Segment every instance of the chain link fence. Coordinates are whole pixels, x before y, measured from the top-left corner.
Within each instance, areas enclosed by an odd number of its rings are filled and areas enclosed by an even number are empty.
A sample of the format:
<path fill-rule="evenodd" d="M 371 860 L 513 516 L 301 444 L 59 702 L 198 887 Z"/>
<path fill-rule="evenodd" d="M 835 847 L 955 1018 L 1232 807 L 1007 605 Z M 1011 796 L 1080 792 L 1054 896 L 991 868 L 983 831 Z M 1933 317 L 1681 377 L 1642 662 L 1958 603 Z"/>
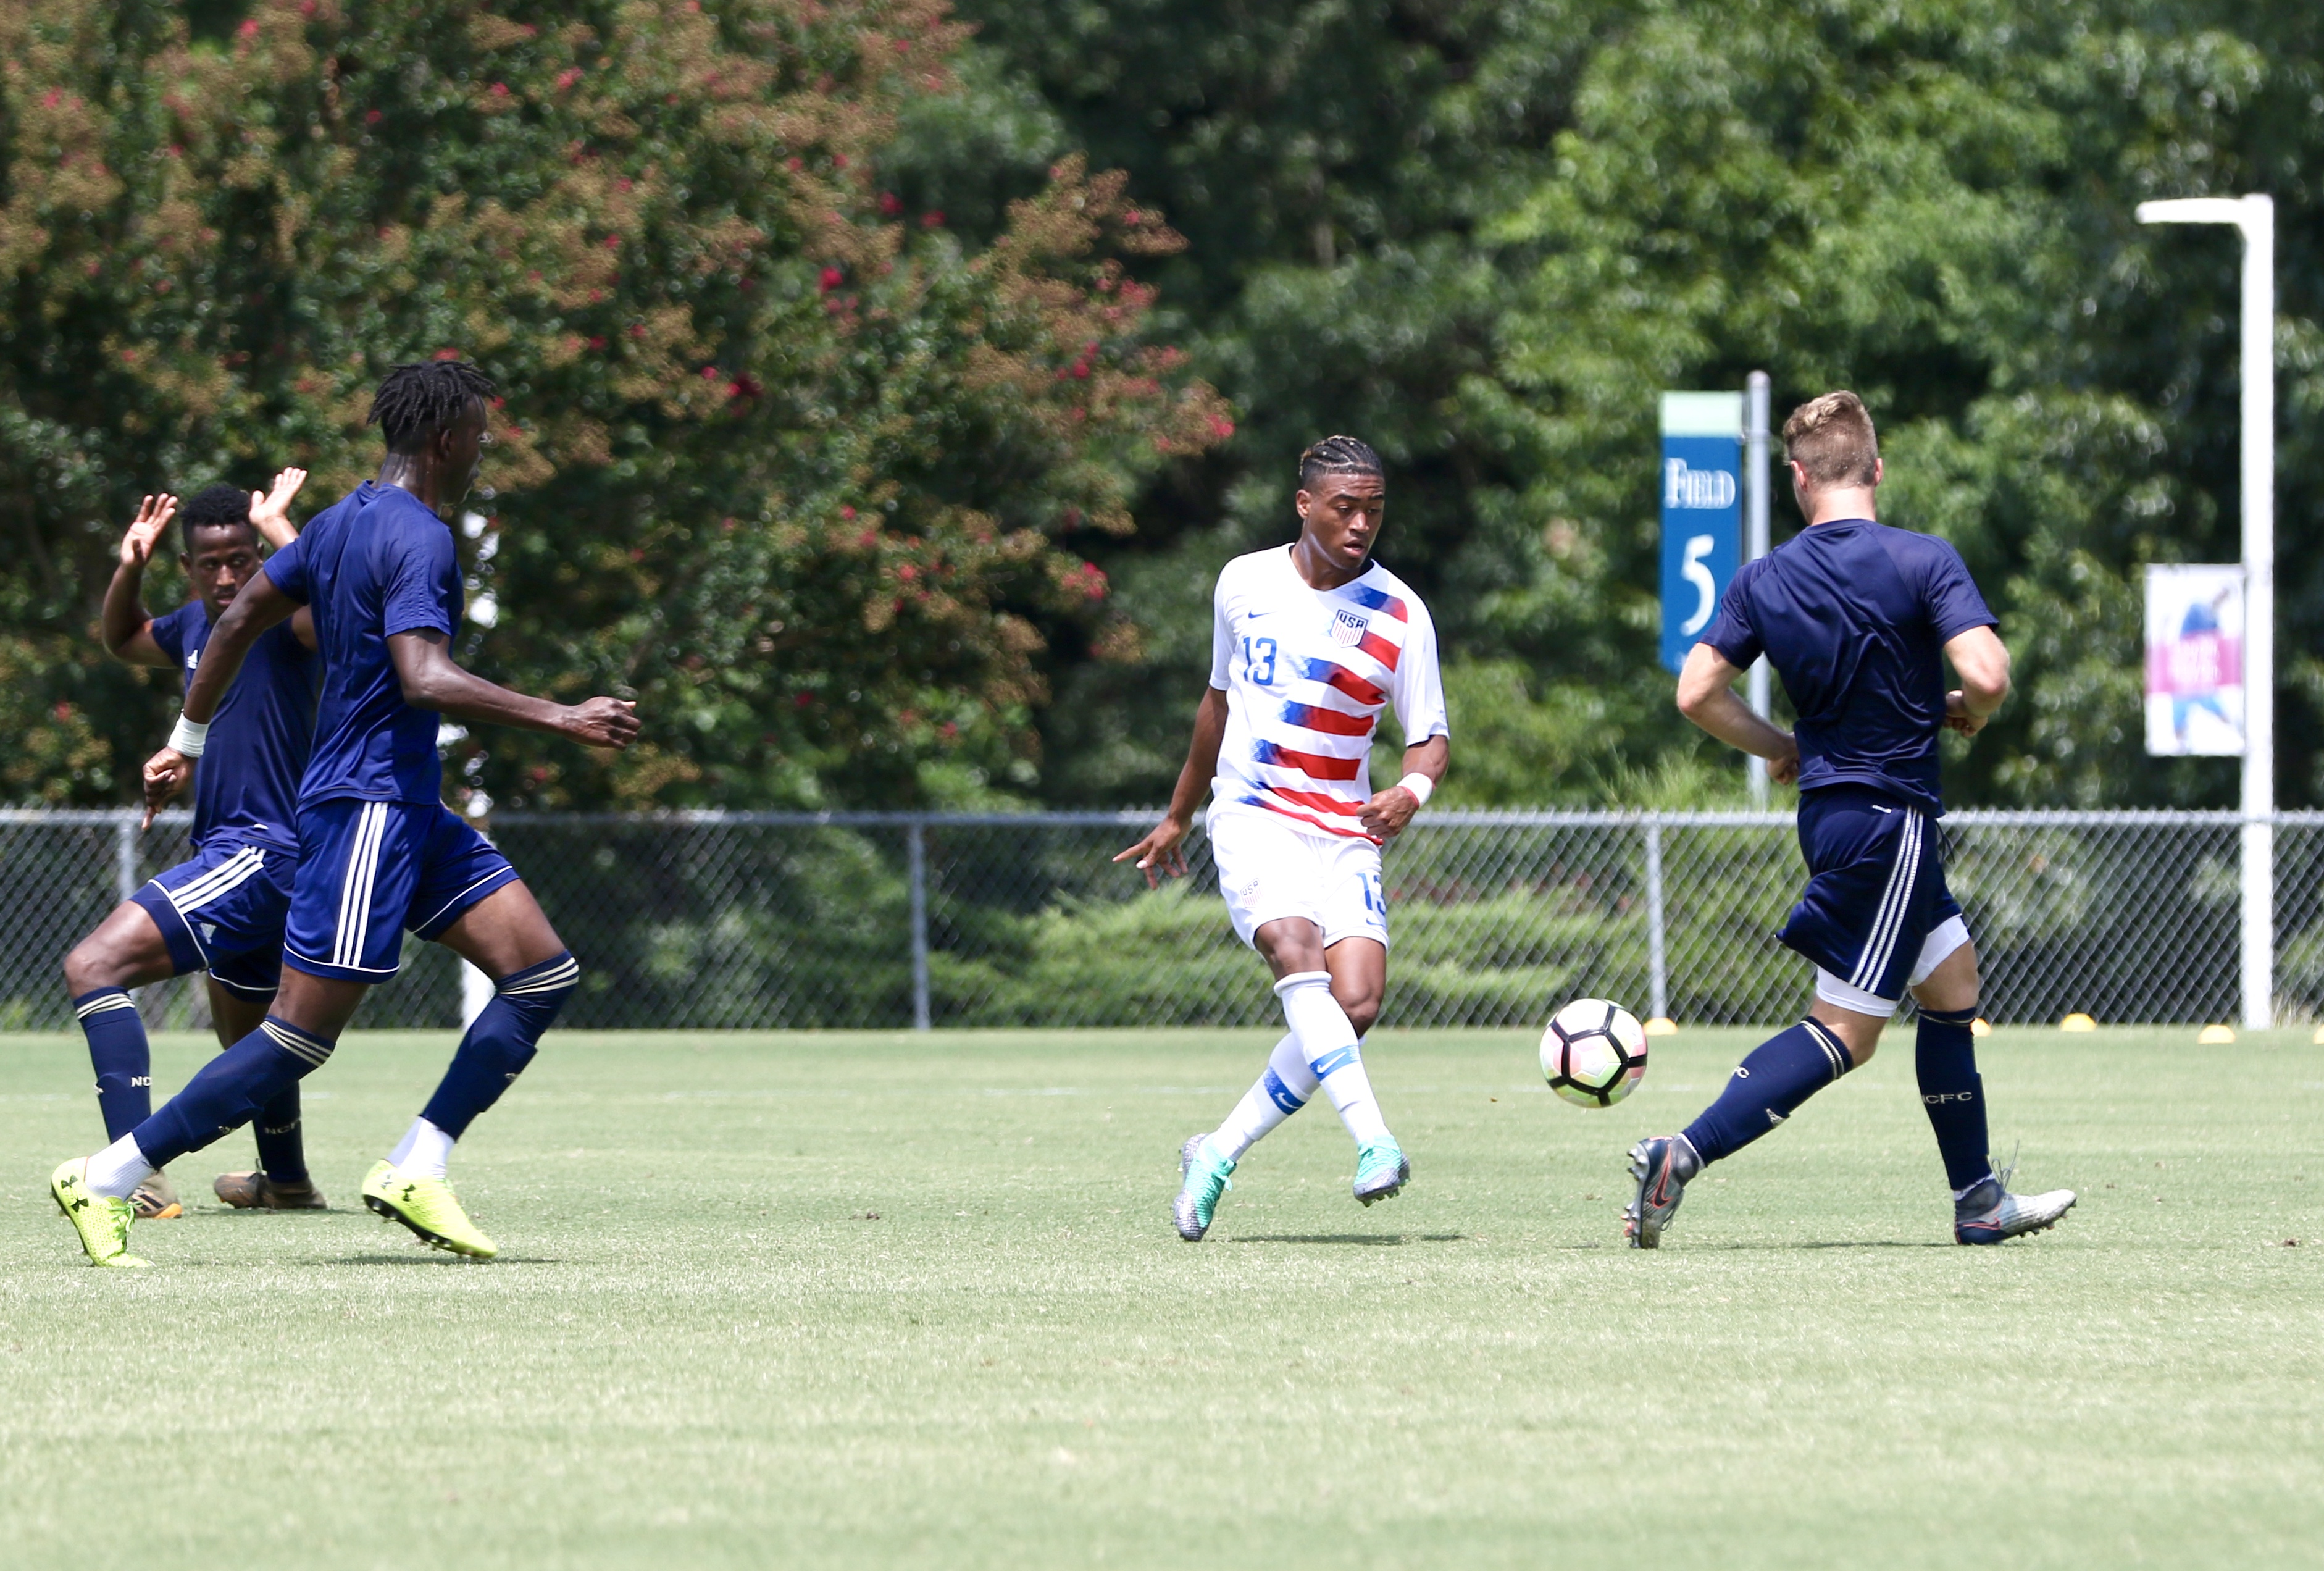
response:
<path fill-rule="evenodd" d="M 562 1017 L 572 1027 L 662 1029 L 1259 1025 L 1277 1018 L 1263 966 L 1230 932 L 1204 836 L 1188 845 L 1192 876 L 1149 893 L 1139 873 L 1109 859 L 1155 821 L 1143 812 L 1025 815 L 697 813 L 646 816 L 501 814 L 489 826 L 584 965 L 583 984 Z M 1772 813 L 1436 812 L 1426 814 L 1385 854 L 1394 949 L 1384 1023 L 1412 1026 L 1531 1024 L 1575 994 L 1602 995 L 1691 1024 L 1771 1023 L 1794 1017 L 1809 995 L 1807 965 L 1771 941 L 1803 879 L 1790 816 Z M 2238 814 L 1964 811 L 1945 819 L 1949 872 L 1982 955 L 1987 1013 L 1998 1021 L 2052 1021 L 2077 1010 L 2110 1022 L 2227 1021 L 2238 1012 Z M 62 1029 L 71 1023 L 58 963 L 129 889 L 186 854 L 182 814 L 139 835 L 135 812 L 0 812 L 0 1028 Z M 2276 814 L 2275 1015 L 2289 1021 L 2324 1012 L 2324 813 Z M 407 940 L 405 974 L 364 1004 L 364 1025 L 447 1026 L 461 1018 L 460 966 L 438 947 Z M 182 979 L 144 990 L 140 1007 L 158 1024 L 207 1025 L 202 989 Z"/>

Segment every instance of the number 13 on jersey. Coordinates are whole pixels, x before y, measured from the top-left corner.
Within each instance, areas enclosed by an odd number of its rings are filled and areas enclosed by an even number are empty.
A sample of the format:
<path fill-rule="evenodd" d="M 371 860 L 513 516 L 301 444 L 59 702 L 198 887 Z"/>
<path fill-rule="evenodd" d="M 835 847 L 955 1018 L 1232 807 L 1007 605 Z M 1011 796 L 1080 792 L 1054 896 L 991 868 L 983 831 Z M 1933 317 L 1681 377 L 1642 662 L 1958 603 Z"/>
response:
<path fill-rule="evenodd" d="M 1277 642 L 1273 637 L 1253 637 L 1247 635 L 1241 639 L 1246 679 L 1259 687 L 1271 687 L 1276 678 Z"/>

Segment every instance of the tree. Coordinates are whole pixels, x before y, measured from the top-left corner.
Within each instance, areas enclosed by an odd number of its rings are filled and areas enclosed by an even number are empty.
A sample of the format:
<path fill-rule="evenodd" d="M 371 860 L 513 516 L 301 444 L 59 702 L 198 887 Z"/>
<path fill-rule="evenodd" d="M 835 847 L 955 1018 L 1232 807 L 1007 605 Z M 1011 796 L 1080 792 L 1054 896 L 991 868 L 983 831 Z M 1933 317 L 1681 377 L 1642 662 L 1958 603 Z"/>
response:
<path fill-rule="evenodd" d="M 51 800 L 113 799 L 155 733 L 161 699 L 97 661 L 84 638 L 124 507 L 137 492 L 300 461 L 326 499 L 369 472 L 377 443 L 362 427 L 369 388 L 388 364 L 433 354 L 473 357 L 500 384 L 485 490 L 466 524 L 474 607 L 466 655 L 503 680 L 548 692 L 634 691 L 649 721 L 643 745 L 604 762 L 503 735 L 456 747 L 458 778 L 500 799 L 527 803 L 903 802 L 973 796 L 1031 754 L 1047 639 L 1067 629 L 1100 653 L 1128 645 L 1102 574 L 1075 546 L 1130 527 L 1126 504 L 1143 475 L 1229 430 L 1221 400 L 1145 333 L 1153 297 L 1120 260 L 1177 247 L 1176 234 L 1071 157 L 1013 207 L 991 244 L 968 243 L 882 186 L 879 161 L 904 105 L 946 93 L 962 32 L 936 0 L 463 5 L 269 0 L 181 14 L 166 4 L 0 5 L 0 125 L 9 182 L 0 209 L 0 453 L 22 557 L 3 578 L 6 724 L 26 740 L 7 787 Z"/>

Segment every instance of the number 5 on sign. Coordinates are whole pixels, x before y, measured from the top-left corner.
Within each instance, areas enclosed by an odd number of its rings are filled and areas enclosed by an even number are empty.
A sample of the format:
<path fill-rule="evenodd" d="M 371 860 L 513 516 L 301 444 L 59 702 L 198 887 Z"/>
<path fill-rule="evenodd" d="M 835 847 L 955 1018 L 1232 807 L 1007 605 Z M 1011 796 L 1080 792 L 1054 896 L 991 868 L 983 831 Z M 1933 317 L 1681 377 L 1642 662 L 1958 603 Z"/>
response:
<path fill-rule="evenodd" d="M 1661 460 L 1657 476 L 1662 529 L 1661 566 L 1662 635 L 1659 652 L 1667 670 L 1679 671 L 1697 638 L 1710 624 L 1720 598 L 1737 569 L 1740 557 L 1743 395 L 1738 393 L 1665 393 L 1661 400 Z"/>
<path fill-rule="evenodd" d="M 1708 624 L 1717 604 L 1719 587 L 1704 560 L 1715 545 L 1714 537 L 1707 533 L 1688 538 L 1684 546 L 1681 568 L 1681 577 L 1695 589 L 1699 596 L 1695 609 L 1680 626 L 1681 633 L 1690 636 L 1697 635 Z"/>

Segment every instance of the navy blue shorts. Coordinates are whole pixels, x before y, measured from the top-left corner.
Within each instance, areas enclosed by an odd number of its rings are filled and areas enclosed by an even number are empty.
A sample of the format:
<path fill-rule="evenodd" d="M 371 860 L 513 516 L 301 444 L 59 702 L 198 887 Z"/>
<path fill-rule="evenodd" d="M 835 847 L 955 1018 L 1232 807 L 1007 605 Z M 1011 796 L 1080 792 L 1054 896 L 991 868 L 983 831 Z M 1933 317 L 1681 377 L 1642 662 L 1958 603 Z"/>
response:
<path fill-rule="evenodd" d="M 475 828 L 443 805 L 333 799 L 300 807 L 300 873 L 290 901 L 283 956 L 297 969 L 309 975 L 374 983 L 389 980 L 400 970 L 402 931 L 433 939 L 473 905 L 519 876 L 508 861 Z"/>
<path fill-rule="evenodd" d="M 1776 938 L 1851 986 L 1883 999 L 1900 999 L 1930 933 L 1962 911 L 1945 883 L 1941 832 L 1921 809 L 1876 790 L 1834 785 L 1801 793 L 1796 828 L 1811 879 Z"/>
<path fill-rule="evenodd" d="M 161 873 L 134 892 L 130 899 L 150 915 L 163 937 L 177 975 L 207 970 L 214 980 L 238 996 L 258 1000 L 273 995 L 278 986 L 284 931 L 299 858 L 281 848 L 222 836 L 197 847 L 193 858 Z"/>

